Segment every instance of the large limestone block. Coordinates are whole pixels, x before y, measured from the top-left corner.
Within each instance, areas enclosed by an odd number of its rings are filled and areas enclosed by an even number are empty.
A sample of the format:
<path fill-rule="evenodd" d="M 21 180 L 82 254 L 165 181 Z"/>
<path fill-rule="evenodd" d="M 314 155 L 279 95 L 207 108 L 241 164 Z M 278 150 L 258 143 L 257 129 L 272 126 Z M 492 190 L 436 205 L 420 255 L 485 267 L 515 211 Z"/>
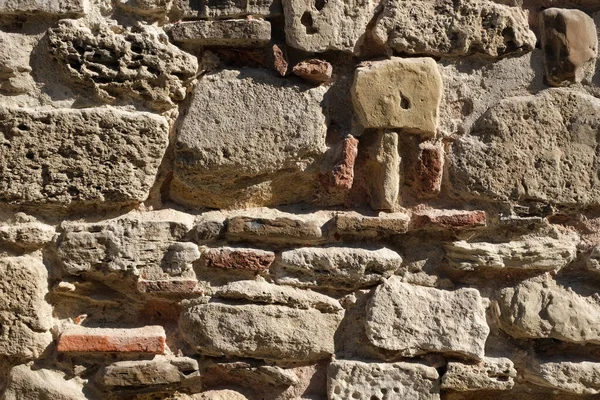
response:
<path fill-rule="evenodd" d="M 340 360 L 335 360 L 328 367 L 328 399 L 333 400 L 362 399 L 379 399 L 384 398 L 408 400 L 440 400 L 439 375 L 435 368 L 415 363 L 400 362 L 392 363 L 371 363 L 358 361 Z"/>
<path fill-rule="evenodd" d="M 301 0 L 285 0 L 283 4 L 285 19 L 285 31 L 288 46 L 310 52 L 323 52 L 329 50 L 335 50 L 358 53 L 369 23 L 375 16 L 378 1 L 372 0 L 335 0 L 323 1 Z"/>
<path fill-rule="evenodd" d="M 275 76 L 267 70 L 246 69 L 242 70 L 226 70 L 206 76 L 198 83 L 189 109 L 180 126 L 176 142 L 174 176 L 170 194 L 174 200 L 185 205 L 221 208 L 257 205 L 272 205 L 309 200 L 313 195 L 316 181 L 314 164 L 321 158 L 325 150 L 325 118 L 322 107 L 325 88 L 304 86 Z"/>
<path fill-rule="evenodd" d="M 436 63 L 432 58 L 404 58 L 394 57 L 388 60 L 369 62 L 363 64 L 356 69 L 352 91 L 352 100 L 357 114 L 362 125 L 366 128 L 398 128 L 410 132 L 421 133 L 428 136 L 435 136 L 438 123 L 438 110 L 443 89 L 442 79 Z"/>
<path fill-rule="evenodd" d="M 69 379 L 66 378 L 64 373 L 47 369 L 32 369 L 29 365 L 22 364 L 12 368 L 9 375 L 3 400 L 39 400 L 43 399 L 62 400 L 85 400 L 87 399 L 82 390 L 84 381 L 76 377 Z"/>
<path fill-rule="evenodd" d="M 285 361 L 313 361 L 329 358 L 334 351 L 334 335 L 344 312 L 324 313 L 315 309 L 302 310 L 278 305 L 257 305 L 253 304 L 231 305 L 214 302 L 201 304 L 191 302 L 185 305 L 179 321 L 180 330 L 185 340 L 202 354 L 213 356 L 233 356 Z"/>
<path fill-rule="evenodd" d="M 563 341 L 582 344 L 590 343 L 595 344 L 600 344 L 600 305 L 596 299 L 580 295 L 572 290 L 561 286 L 547 276 L 541 276 L 524 281 L 515 287 L 508 287 L 501 290 L 498 295 L 497 302 L 498 319 L 500 328 L 515 338 L 551 338 Z"/>
<path fill-rule="evenodd" d="M 585 79 L 590 79 L 594 72 L 596 58 L 598 51 L 598 42 L 596 28 L 594 21 L 590 16 L 579 10 L 573 10 L 550 8 L 540 13 L 540 25 L 542 48 L 544 52 L 546 76 L 547 81 L 555 86 L 563 86 L 583 81 Z"/>
<path fill-rule="evenodd" d="M 494 358 L 486 357 L 481 363 L 475 364 L 466 364 L 458 362 L 448 362 L 447 369 L 442 378 L 441 388 L 459 391 L 500 390 L 509 390 L 513 388 L 514 384 L 514 379 L 517 375 L 517 372 L 512 361 L 506 358 Z"/>
<path fill-rule="evenodd" d="M 528 363 L 523 371 L 523 378 L 527 381 L 540 386 L 546 387 L 563 392 L 567 392 L 577 394 L 586 394 L 591 395 L 600 393 L 600 363 L 585 361 L 576 362 L 566 361 L 558 362 L 533 360 Z"/>
<path fill-rule="evenodd" d="M 527 13 L 519 7 L 510 7 L 486 0 L 445 0 L 441 1 L 421 0 L 390 0 L 385 3 L 384 8 L 377 20 L 373 33 L 375 40 L 397 52 L 445 57 L 461 57 L 473 55 L 496 58 L 511 54 L 517 54 L 534 50 L 537 38 L 529 29 Z"/>
<path fill-rule="evenodd" d="M 415 286 L 402 282 L 400 277 L 392 277 L 376 289 L 367 306 L 366 333 L 372 344 L 385 349 L 398 351 L 405 356 L 413 356 L 429 352 L 439 352 L 459 355 L 479 360 L 483 359 L 485 342 L 490 330 L 486 322 L 485 309 L 481 296 L 477 290 L 468 288 L 448 291 L 425 287 Z"/>
<path fill-rule="evenodd" d="M 32 205 L 58 205 L 102 203 L 129 204 L 145 200 L 154 181 L 157 170 L 168 143 L 168 124 L 165 118 L 147 113 L 134 113 L 108 108 L 42 110 L 15 108 L 0 108 L 0 137 L 5 145 L 0 148 L 0 201 L 13 204 Z"/>
<path fill-rule="evenodd" d="M 36 13 L 47 14 L 51 14 L 63 16 L 80 16 L 87 13 L 87 10 L 89 6 L 88 0 L 0 0 L 0 14 L 31 14 Z"/>
<path fill-rule="evenodd" d="M 597 132 L 600 127 L 600 99 L 563 89 L 550 89 L 536 96 L 528 96 L 505 99 L 489 109 L 474 127 L 472 131 L 455 142 L 450 157 L 450 178 L 453 189 L 465 196 L 479 196 L 503 201 L 512 200 L 522 201 L 531 200 L 584 207 L 600 203 L 600 179 L 596 172 L 600 167 L 600 162 Z"/>

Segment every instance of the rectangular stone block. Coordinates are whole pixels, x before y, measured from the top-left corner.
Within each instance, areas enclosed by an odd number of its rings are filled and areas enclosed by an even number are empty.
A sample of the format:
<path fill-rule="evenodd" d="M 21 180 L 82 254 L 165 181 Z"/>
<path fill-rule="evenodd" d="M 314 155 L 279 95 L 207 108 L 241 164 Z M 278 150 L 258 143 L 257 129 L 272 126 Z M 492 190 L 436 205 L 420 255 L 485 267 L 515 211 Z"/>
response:
<path fill-rule="evenodd" d="M 228 219 L 227 224 L 226 236 L 229 240 L 238 241 L 247 241 L 304 244 L 305 243 L 316 243 L 324 241 L 322 229 L 322 221 L 313 220 L 304 220 L 285 217 L 259 218 L 239 216 Z"/>
<path fill-rule="evenodd" d="M 406 233 L 408 230 L 410 222 L 410 215 L 401 212 L 393 213 L 380 212 L 377 216 L 368 216 L 359 214 L 355 212 L 339 212 L 335 218 L 335 224 L 336 234 L 345 237 L 383 238 L 395 235 Z"/>
<path fill-rule="evenodd" d="M 281 0 L 175 0 L 174 5 L 181 15 L 182 19 L 209 18 L 232 18 L 241 17 L 249 15 L 258 16 L 274 16 L 282 14 Z"/>
<path fill-rule="evenodd" d="M 204 266 L 211 268 L 238 269 L 257 271 L 263 271 L 268 269 L 275 259 L 275 254 L 270 251 L 266 251 L 257 249 L 245 248 L 222 247 L 220 248 L 208 248 L 203 251 L 201 258 Z"/>
<path fill-rule="evenodd" d="M 181 22 L 170 26 L 169 30 L 175 42 L 195 44 L 201 46 L 219 46 L 250 47 L 263 46 L 269 43 L 271 39 L 271 25 L 269 21 L 258 19 L 234 19 L 230 20 L 223 20 L 211 21 L 204 20 Z"/>
<path fill-rule="evenodd" d="M 465 229 L 478 227 L 486 225 L 486 215 L 485 211 L 476 210 L 472 211 L 468 210 L 436 209 L 427 209 L 425 210 L 418 210 L 412 213 L 410 225 L 411 229 L 429 229 L 433 230 L 440 229 Z"/>
<path fill-rule="evenodd" d="M 87 13 L 88 5 L 88 0 L 0 0 L 0 14 L 31 14 L 36 13 L 51 14 L 65 16 L 79 16 Z"/>
<path fill-rule="evenodd" d="M 101 328 L 88 328 L 80 326 L 74 326 L 65 330 L 59 337 L 57 347 L 58 352 L 77 353 L 134 353 L 163 354 L 165 350 L 165 344 L 166 338 L 163 326 L 148 326 L 140 328 L 121 329 Z"/>

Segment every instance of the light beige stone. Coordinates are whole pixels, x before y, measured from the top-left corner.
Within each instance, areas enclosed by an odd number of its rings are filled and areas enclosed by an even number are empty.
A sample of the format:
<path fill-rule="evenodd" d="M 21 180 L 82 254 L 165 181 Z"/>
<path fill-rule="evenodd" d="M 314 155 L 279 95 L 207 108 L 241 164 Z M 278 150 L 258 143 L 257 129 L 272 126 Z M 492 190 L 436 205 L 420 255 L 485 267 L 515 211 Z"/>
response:
<path fill-rule="evenodd" d="M 81 16 L 87 13 L 89 7 L 88 0 L 0 0 L 0 14 L 49 14 L 65 16 Z"/>
<path fill-rule="evenodd" d="M 172 6 L 173 0 L 118 0 L 116 4 L 123 10 L 145 16 L 161 17 L 168 13 Z"/>
<path fill-rule="evenodd" d="M 76 377 L 68 380 L 64 373 L 43 368 L 37 369 L 25 364 L 21 364 L 12 368 L 9 375 L 5 393 L 2 400 L 38 400 L 42 399 L 65 400 L 83 400 L 87 399 L 82 390 L 84 381 Z"/>
<path fill-rule="evenodd" d="M 443 88 L 442 79 L 436 63 L 432 58 L 404 58 L 394 57 L 388 60 L 368 62 L 364 63 L 356 69 L 352 91 L 352 100 L 360 122 L 366 128 L 376 128 L 401 129 L 409 133 L 420 133 L 426 136 L 435 136 L 438 124 L 438 110 Z"/>
<path fill-rule="evenodd" d="M 36 87 L 35 83 L 31 75 L 32 68 L 29 61 L 34 44 L 31 36 L 25 35 L 18 33 L 10 33 L 0 31 L 0 94 L 6 93 L 11 95 L 22 94 L 35 91 Z"/>
<path fill-rule="evenodd" d="M 30 251 L 41 248 L 52 241 L 55 234 L 55 228 L 49 225 L 38 222 L 26 222 L 13 225 L 0 226 L 0 244 L 25 251 Z"/>
<path fill-rule="evenodd" d="M 181 17 L 183 19 L 210 18 L 237 18 L 250 15 L 264 17 L 270 16 L 272 17 L 282 15 L 282 8 L 281 1 L 277 0 L 221 0 L 217 1 L 211 0 L 174 0 L 174 8 Z"/>
<path fill-rule="evenodd" d="M 410 215 L 403 212 L 397 212 L 393 213 L 385 212 L 381 212 L 376 216 L 370 216 L 359 214 L 355 212 L 341 212 L 336 214 L 335 221 L 336 232 L 341 236 L 370 238 L 382 238 L 405 233 L 409 230 Z"/>
<path fill-rule="evenodd" d="M 96 379 L 100 384 L 110 387 L 135 387 L 155 385 L 165 385 L 178 383 L 193 379 L 199 379 L 199 374 L 192 370 L 182 371 L 177 365 L 177 358 L 173 363 L 167 359 L 159 356 L 152 360 L 119 361 L 108 365 L 100 370 L 97 375 Z M 195 364 L 196 371 L 198 367 L 196 360 L 192 360 Z M 187 374 L 182 373 L 187 371 Z"/>
<path fill-rule="evenodd" d="M 565 392 L 583 395 L 594 395 L 600 393 L 600 363 L 587 361 L 574 362 L 570 361 L 549 361 L 531 360 L 525 367 L 523 371 L 523 378 L 527 381 L 537 385 Z"/>
<path fill-rule="evenodd" d="M 509 390 L 513 388 L 514 384 L 514 379 L 517 375 L 517 372 L 512 361 L 506 358 L 497 358 L 485 357 L 483 361 L 477 364 L 466 364 L 458 362 L 448 362 L 447 369 L 442 378 L 441 389 L 449 389 L 457 391 L 499 390 Z"/>
<path fill-rule="evenodd" d="M 398 133 L 394 132 L 377 131 L 369 138 L 364 141 L 368 143 L 368 153 L 364 164 L 365 174 L 368 178 L 366 184 L 366 189 L 370 206 L 375 210 L 381 210 L 394 211 L 399 205 L 401 177 L 400 164 L 401 166 L 401 158 L 399 152 L 399 138 Z"/>
<path fill-rule="evenodd" d="M 271 41 L 271 26 L 270 22 L 260 19 L 229 19 L 227 20 L 210 20 L 188 21 L 181 22 L 174 24 L 167 28 L 175 42 L 186 43 L 201 46 L 221 46 L 244 47 L 254 47 L 265 46 Z"/>

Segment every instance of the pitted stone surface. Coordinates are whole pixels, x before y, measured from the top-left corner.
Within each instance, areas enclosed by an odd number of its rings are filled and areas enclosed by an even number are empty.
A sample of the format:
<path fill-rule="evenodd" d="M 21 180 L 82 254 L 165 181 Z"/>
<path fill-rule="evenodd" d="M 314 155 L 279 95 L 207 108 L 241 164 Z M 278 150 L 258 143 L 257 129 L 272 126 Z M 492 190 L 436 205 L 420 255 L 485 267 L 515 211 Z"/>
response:
<path fill-rule="evenodd" d="M 89 0 L 2 0 L 0 3 L 0 14 L 46 14 L 66 16 L 80 16 L 86 14 L 89 7 Z"/>
<path fill-rule="evenodd" d="M 271 25 L 268 21 L 256 19 L 233 19 L 229 20 L 208 21 L 204 20 L 180 22 L 173 25 L 169 28 L 169 33 L 172 35 L 174 42 L 189 43 L 202 46 L 213 46 L 254 47 L 267 45 L 271 39 Z"/>
<path fill-rule="evenodd" d="M 442 378 L 441 388 L 459 391 L 498 390 L 509 390 L 513 388 L 514 384 L 514 379 L 517 375 L 517 372 L 512 361 L 506 358 L 494 358 L 486 357 L 480 364 L 466 364 L 458 362 L 448 362 L 447 369 Z"/>
<path fill-rule="evenodd" d="M 276 16 L 282 14 L 281 3 L 279 0 L 173 0 L 174 8 L 183 19 L 208 18 L 237 18 L 250 15 L 255 16 Z"/>
<path fill-rule="evenodd" d="M 556 362 L 535 360 L 531 360 L 524 369 L 523 376 L 525 380 L 540 386 L 546 387 L 563 392 L 578 394 L 594 395 L 600 393 L 600 363 L 585 361 L 576 362 L 568 361 Z"/>

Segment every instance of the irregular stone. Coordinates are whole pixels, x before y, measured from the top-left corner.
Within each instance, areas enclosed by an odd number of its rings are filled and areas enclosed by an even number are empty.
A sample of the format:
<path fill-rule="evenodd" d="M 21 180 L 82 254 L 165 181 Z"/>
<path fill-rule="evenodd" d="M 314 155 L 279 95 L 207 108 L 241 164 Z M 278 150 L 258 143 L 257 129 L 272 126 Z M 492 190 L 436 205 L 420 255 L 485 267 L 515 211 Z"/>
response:
<path fill-rule="evenodd" d="M 31 359 L 39 357 L 45 349 L 52 341 L 52 334 L 48 331 L 52 325 L 52 308 L 45 300 L 48 290 L 48 272 L 40 259 L 28 256 L 22 257 L 10 257 L 0 258 L 0 294 L 0 355 L 20 359 Z"/>
<path fill-rule="evenodd" d="M 271 284 L 264 281 L 238 281 L 232 282 L 220 287 L 215 291 L 214 296 L 217 297 L 231 299 L 241 299 L 255 302 L 271 304 L 279 304 L 294 308 L 307 309 L 313 308 L 325 313 L 334 313 L 343 309 L 338 301 L 330 297 L 315 292 Z"/>
<path fill-rule="evenodd" d="M 390 213 L 380 212 L 378 216 L 374 217 L 362 215 L 355 212 L 343 212 L 336 214 L 335 225 L 336 233 L 341 236 L 358 236 L 366 238 L 382 238 L 405 233 L 409 230 L 410 216 L 402 212 Z"/>
<path fill-rule="evenodd" d="M 410 285 L 402 282 L 400 277 L 392 277 L 378 287 L 367 305 L 366 333 L 371 343 L 384 349 L 398 351 L 402 355 L 410 357 L 429 352 L 437 352 L 460 355 L 478 360 L 483 360 L 485 342 L 490 331 L 486 321 L 485 309 L 480 293 L 476 289 L 466 288 L 450 291 Z"/>
<path fill-rule="evenodd" d="M 177 366 L 165 359 L 156 359 L 152 360 L 126 361 L 115 362 L 105 367 L 99 371 L 96 380 L 101 384 L 105 386 L 115 386 L 120 387 L 135 386 L 162 385 L 178 383 L 191 378 L 199 377 L 198 373 L 192 373 L 185 376 Z"/>
<path fill-rule="evenodd" d="M 22 205 L 68 205 L 72 203 L 87 204 L 99 203 L 132 204 L 145 200 L 154 181 L 160 162 L 168 143 L 168 125 L 165 118 L 147 113 L 134 113 L 108 108 L 41 110 L 21 108 L 0 108 L 0 137 L 4 144 L 0 150 L 0 201 Z"/>
<path fill-rule="evenodd" d="M 278 72 L 281 77 L 287 75 L 288 66 L 288 62 L 284 51 L 285 47 L 274 44 L 272 47 L 272 53 L 273 65 L 274 69 Z"/>
<path fill-rule="evenodd" d="M 600 245 L 596 245 L 592 250 L 589 256 L 586 261 L 586 266 L 588 270 L 596 273 L 600 273 Z"/>
<path fill-rule="evenodd" d="M 15 247 L 25 251 L 32 251 L 41 248 L 52 241 L 55 234 L 55 230 L 54 227 L 38 222 L 30 222 L 9 226 L 0 226 L 0 245 L 7 245 L 11 247 Z"/>
<path fill-rule="evenodd" d="M 285 30 L 287 44 L 292 47 L 309 52 L 324 52 L 330 50 L 336 50 L 358 54 L 369 23 L 375 15 L 378 2 L 371 0 L 331 0 L 324 2 L 316 2 L 309 0 L 291 0 L 282 2 L 285 19 Z"/>
<path fill-rule="evenodd" d="M 147 326 L 140 328 L 119 329 L 105 328 L 89 328 L 76 325 L 67 328 L 60 334 L 57 345 L 57 352 L 78 353 L 132 353 L 163 354 L 165 350 L 165 344 L 166 338 L 163 326 Z"/>
<path fill-rule="evenodd" d="M 440 400 L 439 375 L 435 368 L 420 364 L 403 362 L 389 363 L 371 363 L 358 361 L 336 360 L 330 363 L 328 371 L 328 399 L 335 400 L 359 399 L 392 398 L 407 400 Z"/>
<path fill-rule="evenodd" d="M 281 252 L 281 258 L 272 268 L 271 272 L 274 276 L 277 283 L 305 287 L 322 287 L 356 289 L 373 285 L 392 275 L 402 265 L 402 258 L 398 253 L 386 248 L 375 250 L 368 250 L 359 248 L 341 247 L 328 247 L 324 248 L 308 247 Z"/>
<path fill-rule="evenodd" d="M 17 33 L 0 32 L 0 93 L 12 95 L 24 94 L 30 92 L 34 92 L 36 88 L 36 84 L 31 75 L 32 69 L 29 65 L 29 61 L 34 44 L 32 42 L 31 36 Z"/>
<path fill-rule="evenodd" d="M 352 188 L 354 177 L 354 168 L 356 157 L 358 153 L 358 140 L 351 135 L 347 135 L 334 150 L 332 169 L 322 176 L 321 180 L 324 185 L 328 187 L 344 189 L 348 190 Z"/>
<path fill-rule="evenodd" d="M 215 220 L 208 218 L 201 218 L 196 224 L 190 231 L 186 237 L 198 244 L 206 244 L 221 238 L 224 233 L 225 229 L 225 224 L 224 219 Z"/>
<path fill-rule="evenodd" d="M 420 198 L 428 198 L 437 196 L 440 192 L 442 183 L 444 164 L 444 150 L 442 144 L 439 143 L 435 144 L 431 142 L 424 142 L 419 144 L 418 149 L 418 155 L 412 178 L 414 187 L 417 193 Z"/>
<path fill-rule="evenodd" d="M 576 362 L 565 361 L 557 362 L 547 362 L 534 360 L 525 366 L 523 373 L 523 378 L 527 381 L 537 385 L 565 392 L 577 394 L 596 394 L 600 393 L 600 363 L 586 361 Z"/>
<path fill-rule="evenodd" d="M 582 344 L 600 344 L 600 305 L 595 298 L 582 296 L 570 289 L 560 286 L 548 276 L 540 276 L 523 281 L 515 287 L 508 287 L 501 290 L 497 297 L 497 314 L 500 328 L 513 337 L 530 339 L 537 338 L 551 338 L 567 342 Z"/>
<path fill-rule="evenodd" d="M 274 205 L 308 200 L 312 197 L 316 183 L 316 171 L 314 166 L 322 157 L 325 151 L 325 118 L 322 105 L 325 87 L 305 87 L 274 76 L 269 70 L 245 69 L 240 71 L 228 70 L 204 76 L 197 86 L 187 115 L 183 118 L 176 141 L 174 177 L 171 187 L 171 195 L 175 201 L 185 205 L 221 208 L 244 207 L 255 205 Z"/>
<path fill-rule="evenodd" d="M 470 133 L 463 136 L 454 143 L 451 156 L 450 178 L 453 189 L 463 196 L 476 196 L 504 201 L 511 200 L 523 201 L 530 200 L 581 207 L 598 204 L 600 200 L 599 178 L 593 171 L 600 167 L 596 131 L 600 125 L 600 100 L 588 95 L 572 92 L 565 89 L 549 89 L 538 95 L 505 99 L 494 106 L 481 118 Z"/>
<path fill-rule="evenodd" d="M 248 400 L 248 398 L 236 391 L 226 389 L 222 390 L 209 390 L 192 396 L 191 400 Z M 181 399 L 186 400 L 187 399 Z"/>
<path fill-rule="evenodd" d="M 542 49 L 544 50 L 546 77 L 547 81 L 554 86 L 564 86 L 574 83 L 581 82 L 585 79 L 589 81 L 594 73 L 596 59 L 598 51 L 598 42 L 595 23 L 591 17 L 579 10 L 571 10 L 555 8 L 549 8 L 539 14 Z"/>
<path fill-rule="evenodd" d="M 322 226 L 324 222 L 313 220 L 304 220 L 296 218 L 292 218 L 285 216 L 268 218 L 261 218 L 238 216 L 240 217 L 232 217 L 227 220 L 227 228 L 226 235 L 228 240 L 237 241 L 252 241 L 295 244 L 312 243 L 312 244 L 324 241 Z"/>
<path fill-rule="evenodd" d="M 387 46 L 394 52 L 445 57 L 461 57 L 473 55 L 494 58 L 532 51 L 536 44 L 536 37 L 529 29 L 527 13 L 519 7 L 509 7 L 485 0 L 463 0 L 434 2 L 427 0 L 390 0 L 385 3 L 383 10 L 379 15 L 372 33 L 376 42 Z"/>
<path fill-rule="evenodd" d="M 172 294 L 188 294 L 201 293 L 198 287 L 198 283 L 197 279 L 176 279 L 154 280 L 147 280 L 141 279 L 137 281 L 137 288 L 140 293 L 159 294 L 167 295 Z"/>
<path fill-rule="evenodd" d="M 210 18 L 233 18 L 251 15 L 264 17 L 282 15 L 281 5 L 279 0 L 187 0 L 174 0 L 174 4 L 183 19 Z"/>
<path fill-rule="evenodd" d="M 524 239 L 501 243 L 476 242 L 470 243 L 463 240 L 444 244 L 447 259 L 451 267 L 463 270 L 473 270 L 483 268 L 493 268 L 502 269 L 506 268 L 524 270 L 558 271 L 574 259 L 579 241 L 578 235 L 570 232 L 555 238 L 547 236 L 532 236 Z"/>
<path fill-rule="evenodd" d="M 333 68 L 329 62 L 318 59 L 308 59 L 310 60 L 303 61 L 297 64 L 293 68 L 293 73 L 303 79 L 316 84 L 324 83 L 330 80 L 333 72 Z"/>
<path fill-rule="evenodd" d="M 0 14 L 48 14 L 64 16 L 81 16 L 87 13 L 89 7 L 88 0 L 3 0 L 0 4 Z"/>
<path fill-rule="evenodd" d="M 325 314 L 315 309 L 304 310 L 275 305 L 231 305 L 218 303 L 198 304 L 189 301 L 185 306 L 179 321 L 180 331 L 184 339 L 201 353 L 212 356 L 220 356 L 224 355 L 274 360 L 282 362 L 289 361 L 313 361 L 329 358 L 334 351 L 334 335 L 337 327 L 343 316 L 343 312 Z"/>
<path fill-rule="evenodd" d="M 474 365 L 457 362 L 448 362 L 447 369 L 442 378 L 441 388 L 459 391 L 494 390 L 509 390 L 513 388 L 514 384 L 514 379 L 517 375 L 517 372 L 512 361 L 506 358 L 495 358 L 485 357 L 483 362 Z"/>
<path fill-rule="evenodd" d="M 465 229 L 478 227 L 486 225 L 486 215 L 485 211 L 475 210 L 477 211 L 463 210 L 441 209 L 424 209 L 412 211 L 410 229 Z"/>
<path fill-rule="evenodd" d="M 379 131 L 371 137 L 368 155 L 364 169 L 369 172 L 365 173 L 369 178 L 367 185 L 367 190 L 370 206 L 375 210 L 393 210 L 398 207 L 399 199 L 401 174 L 400 171 L 400 164 L 401 160 L 398 148 L 398 142 L 399 140 L 397 132 L 387 132 Z"/>
<path fill-rule="evenodd" d="M 172 5 L 172 0 L 119 0 L 116 4 L 121 8 L 127 11 L 146 16 L 152 16 L 156 17 L 163 16 L 169 11 Z"/>
<path fill-rule="evenodd" d="M 138 24 L 130 28 L 112 28 L 107 25 L 98 25 L 93 30 L 82 22 L 70 20 L 62 20 L 58 26 L 47 31 L 50 50 L 65 72 L 74 82 L 92 90 L 101 99 L 109 103 L 140 101 L 142 105 L 158 111 L 165 111 L 175 107 L 177 103 L 185 98 L 188 86 L 192 83 L 198 68 L 197 58 L 169 43 L 168 38 L 162 29 L 151 25 Z"/>
<path fill-rule="evenodd" d="M 258 47 L 267 45 L 271 39 L 271 26 L 270 22 L 260 19 L 230 19 L 226 20 L 204 20 L 181 22 L 172 25 L 167 29 L 175 42 L 188 43 L 201 46 L 221 46 L 244 47 Z"/>
<path fill-rule="evenodd" d="M 66 379 L 64 373 L 47 369 L 31 369 L 31 367 L 25 364 L 21 364 L 12 368 L 9 375 L 3 400 L 38 400 L 42 399 L 63 400 L 86 400 L 87 398 L 82 391 L 83 383 L 79 378 Z"/>
<path fill-rule="evenodd" d="M 268 269 L 275 259 L 275 254 L 270 251 L 266 251 L 257 249 L 247 248 L 219 247 L 221 248 L 208 248 L 203 251 L 202 256 L 202 261 L 204 266 L 211 268 L 238 269 L 257 271 L 263 271 Z"/>

